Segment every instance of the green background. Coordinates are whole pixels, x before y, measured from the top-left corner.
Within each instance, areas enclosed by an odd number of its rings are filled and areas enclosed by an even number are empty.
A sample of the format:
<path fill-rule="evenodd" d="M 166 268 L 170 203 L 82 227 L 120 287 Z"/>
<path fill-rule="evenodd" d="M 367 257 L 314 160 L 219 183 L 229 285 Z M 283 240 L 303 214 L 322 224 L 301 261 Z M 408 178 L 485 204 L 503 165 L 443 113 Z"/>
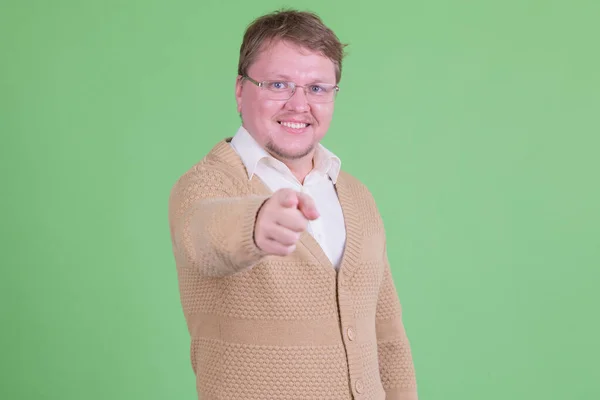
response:
<path fill-rule="evenodd" d="M 2 196 L 0 303 L 0 399 L 104 400 L 109 399 L 195 399 L 195 386 L 189 360 L 188 336 L 180 305 L 167 219 L 168 194 L 176 179 L 223 137 L 233 135 L 239 124 L 233 94 L 239 47 L 245 26 L 258 15 L 285 6 L 317 11 L 348 47 L 334 121 L 324 144 L 341 157 L 343 168 L 365 182 L 376 197 L 388 232 L 389 254 L 413 348 L 421 400 L 600 399 L 598 285 L 600 281 L 599 184 L 600 108 L 599 1 L 343 1 L 255 2 L 183 1 L 42 1 L 0 1 L 0 157 Z"/>

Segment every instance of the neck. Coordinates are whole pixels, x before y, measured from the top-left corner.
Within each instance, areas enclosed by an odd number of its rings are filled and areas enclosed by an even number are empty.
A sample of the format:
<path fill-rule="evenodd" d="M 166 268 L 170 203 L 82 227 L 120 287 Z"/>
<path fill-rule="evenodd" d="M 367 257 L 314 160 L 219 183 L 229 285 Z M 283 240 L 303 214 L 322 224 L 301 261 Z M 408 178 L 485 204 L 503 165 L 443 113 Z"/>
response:
<path fill-rule="evenodd" d="M 313 168 L 314 166 L 314 151 L 312 151 L 308 154 L 303 157 L 296 159 L 290 159 L 284 158 L 272 152 L 267 149 L 267 150 L 272 156 L 280 161 L 287 166 L 292 173 L 302 185 L 304 180 Z"/>
<path fill-rule="evenodd" d="M 287 160 L 283 161 L 300 183 L 303 184 L 306 177 L 314 167 L 314 161 L 311 155 L 311 159 L 299 160 Z"/>

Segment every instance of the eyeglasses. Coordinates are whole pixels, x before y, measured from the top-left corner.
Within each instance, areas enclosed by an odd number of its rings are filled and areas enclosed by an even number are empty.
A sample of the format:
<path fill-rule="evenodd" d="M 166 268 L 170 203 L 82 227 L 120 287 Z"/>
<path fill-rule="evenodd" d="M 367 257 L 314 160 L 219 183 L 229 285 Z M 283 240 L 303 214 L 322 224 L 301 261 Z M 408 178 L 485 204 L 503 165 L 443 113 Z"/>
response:
<path fill-rule="evenodd" d="M 298 85 L 293 82 L 288 82 L 279 80 L 257 81 L 244 74 L 243 78 L 251 82 L 263 90 L 267 95 L 269 99 L 287 101 L 294 95 L 296 88 L 300 87 L 304 89 L 308 102 L 317 103 L 326 103 L 334 101 L 340 88 L 337 85 L 324 83 L 317 83 L 305 86 Z"/>

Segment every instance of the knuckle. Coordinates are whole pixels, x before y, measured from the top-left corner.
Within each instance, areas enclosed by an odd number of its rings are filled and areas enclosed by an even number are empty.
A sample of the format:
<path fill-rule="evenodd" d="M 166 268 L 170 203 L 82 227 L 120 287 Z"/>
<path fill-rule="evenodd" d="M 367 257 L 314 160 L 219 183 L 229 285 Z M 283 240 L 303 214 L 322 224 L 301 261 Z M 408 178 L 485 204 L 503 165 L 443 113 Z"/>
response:
<path fill-rule="evenodd" d="M 283 188 L 279 190 L 278 189 L 278 194 L 283 197 L 290 194 L 292 191 L 291 189 L 287 188 Z"/>

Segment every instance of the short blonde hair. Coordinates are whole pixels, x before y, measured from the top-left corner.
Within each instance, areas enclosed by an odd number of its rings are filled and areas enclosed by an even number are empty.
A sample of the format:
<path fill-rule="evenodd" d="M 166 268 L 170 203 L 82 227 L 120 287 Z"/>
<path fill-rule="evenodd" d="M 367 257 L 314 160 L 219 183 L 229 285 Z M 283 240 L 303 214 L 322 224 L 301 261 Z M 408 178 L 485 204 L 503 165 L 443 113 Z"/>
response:
<path fill-rule="evenodd" d="M 279 40 L 288 41 L 301 47 L 318 52 L 329 59 L 334 63 L 336 76 L 336 84 L 341 81 L 342 61 L 345 55 L 344 49 L 347 45 L 341 43 L 333 31 L 325 25 L 319 16 L 312 12 L 292 10 L 280 10 L 262 16 L 254 20 L 246 29 L 241 46 L 238 67 L 238 75 L 244 76 L 263 48 Z"/>

